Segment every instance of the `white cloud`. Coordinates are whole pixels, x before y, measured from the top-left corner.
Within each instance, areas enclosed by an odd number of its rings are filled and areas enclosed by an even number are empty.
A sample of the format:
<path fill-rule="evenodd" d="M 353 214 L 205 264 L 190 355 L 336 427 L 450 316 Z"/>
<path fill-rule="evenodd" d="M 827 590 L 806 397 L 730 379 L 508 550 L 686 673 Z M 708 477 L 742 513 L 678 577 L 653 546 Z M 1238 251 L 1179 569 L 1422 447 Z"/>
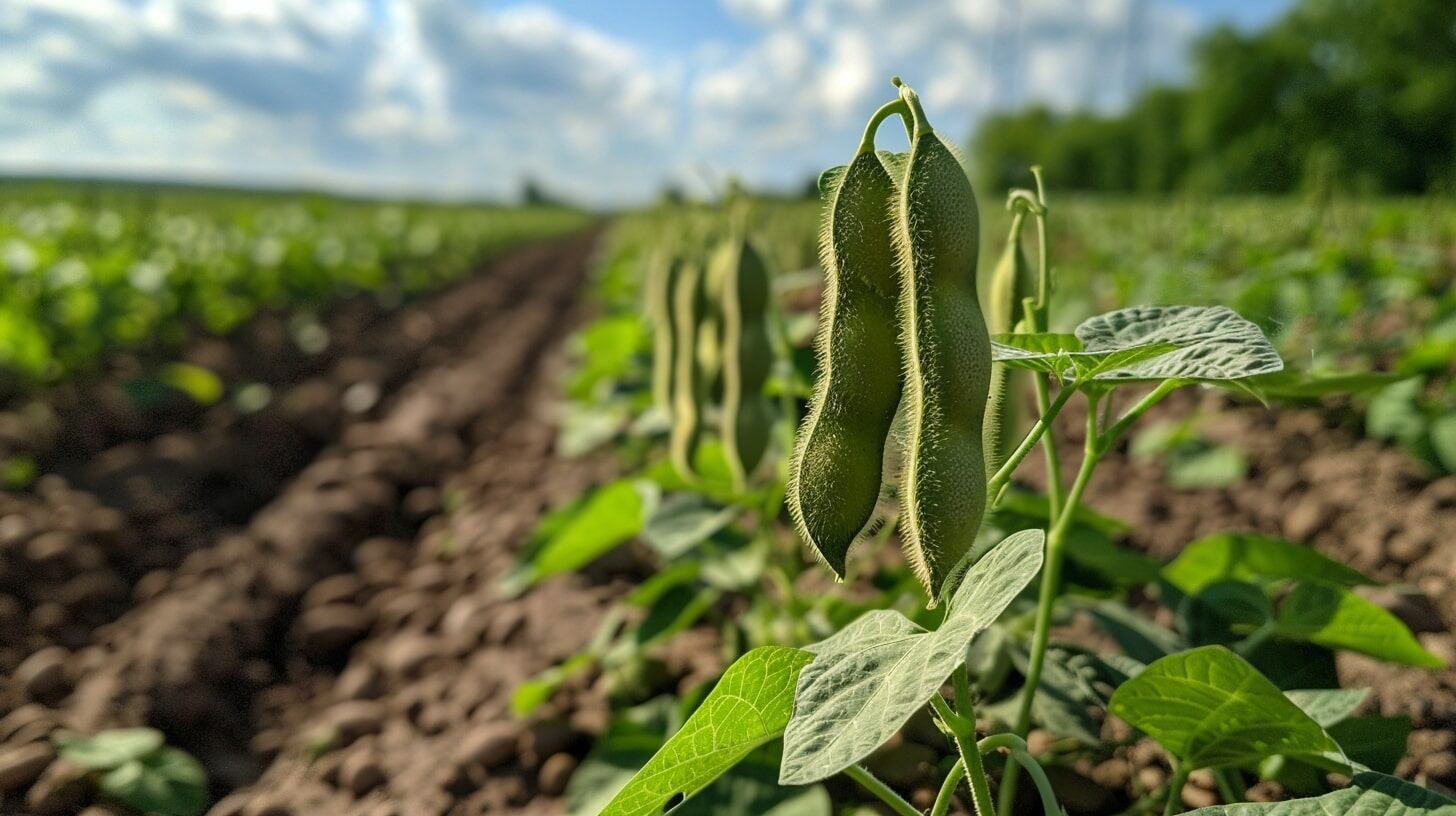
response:
<path fill-rule="evenodd" d="M 642 200 L 668 180 L 691 184 L 732 172 L 754 183 L 790 186 L 849 155 L 871 110 L 894 94 L 887 78 L 897 72 L 919 88 L 939 129 L 963 137 L 986 111 L 1038 99 L 1059 106 L 1116 107 L 1138 83 L 1177 74 L 1196 24 L 1185 8 L 1133 0 L 1014 0 L 911 4 L 889 0 L 721 0 L 725 12 L 749 24 L 748 41 L 707 39 L 680 53 L 666 53 L 591 29 L 539 4 L 495 8 L 470 0 L 6 0 L 0 5 L 0 166 L 14 170 L 154 174 L 459 195 L 509 194 L 528 176 L 590 202 Z M 1132 27 L 1128 15 L 1135 7 L 1144 14 Z"/>
<path fill-rule="evenodd" d="M 722 5 L 729 14 L 740 19 L 757 24 L 764 25 L 776 22 L 783 18 L 790 9 L 790 0 L 722 0 Z"/>

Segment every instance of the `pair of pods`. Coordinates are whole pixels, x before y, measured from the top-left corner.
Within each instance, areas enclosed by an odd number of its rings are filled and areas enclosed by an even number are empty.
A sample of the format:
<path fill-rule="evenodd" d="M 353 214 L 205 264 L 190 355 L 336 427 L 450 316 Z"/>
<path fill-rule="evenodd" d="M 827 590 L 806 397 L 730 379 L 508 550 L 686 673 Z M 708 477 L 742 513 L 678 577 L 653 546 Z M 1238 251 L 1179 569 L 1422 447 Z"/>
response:
<path fill-rule="evenodd" d="M 908 157 L 873 150 L 874 119 L 857 154 L 841 174 L 825 174 L 828 210 L 821 238 L 822 263 L 827 275 L 817 347 L 821 369 L 791 464 L 788 504 L 800 533 L 836 576 L 843 578 L 848 550 L 869 526 L 881 493 L 885 447 L 898 411 L 904 410 L 906 427 L 900 483 L 900 532 L 908 560 L 934 602 L 952 591 L 980 527 L 987 500 L 983 429 L 992 367 L 989 335 L 977 293 L 976 275 L 979 247 L 979 216 L 971 184 L 956 151 L 929 126 L 915 92 L 902 84 L 896 111 L 913 126 Z"/>
<path fill-rule="evenodd" d="M 762 393 L 774 362 L 769 311 L 771 286 L 766 263 L 739 227 L 722 242 L 705 263 L 681 256 L 664 256 L 655 260 L 648 277 L 648 300 L 654 331 L 653 401 L 671 418 L 669 446 L 674 467 L 688 480 L 696 478 L 693 461 L 701 435 L 708 402 L 720 398 L 719 429 L 727 462 L 736 487 L 742 491 L 767 450 L 774 420 L 772 404 Z"/>

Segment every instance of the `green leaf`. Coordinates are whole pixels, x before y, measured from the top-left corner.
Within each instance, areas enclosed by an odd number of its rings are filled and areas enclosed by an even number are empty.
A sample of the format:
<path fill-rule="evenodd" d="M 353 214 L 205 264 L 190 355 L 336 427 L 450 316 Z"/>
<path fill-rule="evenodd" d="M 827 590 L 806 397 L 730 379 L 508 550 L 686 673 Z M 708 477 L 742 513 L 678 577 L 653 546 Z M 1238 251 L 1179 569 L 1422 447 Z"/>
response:
<path fill-rule="evenodd" d="M 164 735 L 160 731 L 150 728 L 126 728 L 104 731 L 92 736 L 64 733 L 56 737 L 57 753 L 65 759 L 77 765 L 96 770 L 108 770 L 140 758 L 161 748 L 165 742 Z"/>
<path fill-rule="evenodd" d="M 1187 645 L 1178 634 L 1133 611 L 1121 602 L 1107 601 L 1088 602 L 1080 599 L 1068 599 L 1071 605 L 1085 610 L 1096 625 L 1114 639 L 1128 656 L 1142 663 L 1150 663 L 1172 653 L 1185 649 Z"/>
<path fill-rule="evenodd" d="M 606 400 L 587 404 L 571 402 L 564 407 L 556 440 L 556 454 L 564 458 L 579 458 L 609 442 L 619 434 L 630 419 L 631 406 L 623 401 Z"/>
<path fill-rule="evenodd" d="M 1330 648 L 1354 651 L 1392 662 L 1432 669 L 1445 668 L 1445 662 L 1424 649 L 1405 624 L 1388 611 L 1344 588 L 1318 584 L 1301 584 L 1294 589 L 1280 607 L 1277 617 L 1278 634 L 1285 638 L 1305 641 Z"/>
<path fill-rule="evenodd" d="M 588 669 L 597 662 L 596 656 L 589 653 L 579 653 L 572 656 L 557 666 L 553 666 L 518 684 L 512 692 L 511 709 L 516 716 L 522 718 L 526 717 L 550 700 L 560 686 L 572 677 Z"/>
<path fill-rule="evenodd" d="M 1373 715 L 1346 719 L 1328 728 L 1328 732 L 1341 746 L 1348 758 L 1381 773 L 1393 773 L 1407 751 L 1407 745 L 1412 726 L 1410 718 L 1405 716 L 1387 717 Z"/>
<path fill-rule="evenodd" d="M 1179 347 L 1170 343 L 1152 342 L 1121 348 L 1098 350 L 1084 350 L 1082 342 L 1072 335 L 1047 333 L 996 334 L 992 344 L 992 359 L 1012 367 L 1038 371 L 1077 381 L 1109 379 L 1105 375 L 1123 370 L 1128 366 L 1173 352 Z"/>
<path fill-rule="evenodd" d="M 1028 529 L 1009 536 L 970 568 L 955 594 L 939 628 L 929 633 L 894 610 L 873 610 L 831 638 L 810 647 L 815 660 L 800 674 L 793 718 L 787 727 L 780 782 L 788 785 L 822 780 L 857 762 L 888 740 L 942 685 L 956 665 L 963 661 L 975 635 L 989 626 L 1039 572 L 1043 558 L 1044 532 Z"/>
<path fill-rule="evenodd" d="M 729 524 L 742 511 L 733 507 L 723 507 L 695 493 L 676 493 L 665 497 L 642 530 L 642 539 L 666 559 L 678 558 Z"/>
<path fill-rule="evenodd" d="M 612 717 L 604 733 L 597 738 L 590 752 L 570 779 L 564 796 L 568 816 L 596 816 L 662 746 L 673 727 L 675 700 L 665 696 L 619 712 Z"/>
<path fill-rule="evenodd" d="M 814 657 L 810 653 L 796 649 L 770 646 L 753 649 L 734 662 L 690 719 L 609 803 L 601 816 L 658 816 L 666 803 L 679 794 L 688 800 L 757 748 L 782 733 L 792 711 L 795 684 L 803 667 Z"/>
<path fill-rule="evenodd" d="M 1429 434 L 1432 447 L 1437 459 L 1447 473 L 1456 473 L 1456 414 L 1446 414 L 1435 419 L 1430 426 Z"/>
<path fill-rule="evenodd" d="M 587 327 L 577 340 L 579 363 L 567 386 L 567 393 L 572 399 L 582 402 L 590 402 L 596 395 L 599 384 L 621 377 L 628 370 L 637 352 L 649 345 L 650 339 L 642 322 L 634 313 L 600 318 Z"/>
<path fill-rule="evenodd" d="M 1281 539 L 1253 534 L 1221 533 L 1189 543 L 1177 558 L 1163 569 L 1163 577 L 1176 587 L 1188 593 L 1196 593 L 1210 584 L 1225 580 L 1299 580 L 1349 586 L 1375 583 L 1359 572 L 1325 557 L 1308 546 Z"/>
<path fill-rule="evenodd" d="M 1397 778 L 1374 772 L 1364 772 L 1355 775 L 1350 786 L 1318 797 L 1270 803 L 1244 803 L 1206 807 L 1189 812 L 1189 816 L 1456 816 L 1456 802 L 1432 791 Z"/>
<path fill-rule="evenodd" d="M 1044 494 L 1014 488 L 1007 491 L 995 508 L 997 514 L 1009 514 L 1019 516 L 1048 525 L 1055 521 L 1050 511 L 1049 500 Z M 1074 511 L 1073 520 L 1078 524 L 1090 527 L 1109 536 L 1117 536 L 1131 531 L 1131 527 L 1127 522 L 1102 514 L 1091 508 L 1080 504 Z"/>
<path fill-rule="evenodd" d="M 1033 695 L 1031 714 L 1034 723 L 1059 737 L 1069 737 L 1089 747 L 1100 745 L 1099 726 L 1089 707 L 1103 708 L 1105 701 L 1072 663 L 1082 656 L 1054 646 L 1047 651 L 1040 682 Z M 980 708 L 981 712 L 1012 728 L 1019 713 L 1020 695 L 1013 695 L 1002 701 Z M 1018 650 L 1012 659 L 1024 676 L 1028 668 L 1026 653 Z"/>
<path fill-rule="evenodd" d="M 1202 588 L 1197 595 L 1186 596 L 1177 608 L 1182 628 L 1191 643 L 1202 645 L 1213 643 L 1228 645 L 1245 638 L 1274 617 L 1273 605 L 1264 589 L 1256 585 L 1240 581 L 1221 581 Z"/>
<path fill-rule="evenodd" d="M 1116 586 L 1134 586 L 1156 582 L 1160 573 L 1160 563 L 1138 551 L 1116 543 L 1106 534 L 1095 528 L 1074 522 L 1068 534 L 1066 554 L 1069 560 L 1075 564 L 1096 574 Z"/>
<path fill-rule="evenodd" d="M 1228 381 L 1281 371 L 1284 363 L 1259 328 L 1226 307 L 1156 306 L 1125 309 L 1090 318 L 1076 328 L 1075 333 L 1088 353 L 1109 353 L 1157 343 L 1173 344 L 1177 350 L 1099 372 L 1098 380 L 1169 380 Z"/>
<path fill-rule="evenodd" d="M 165 816 L 193 816 L 203 810 L 207 797 L 206 775 L 200 764 L 188 754 L 177 749 L 164 747 L 105 772 L 98 780 L 98 786 L 104 794 L 144 813 Z"/>
<path fill-rule="evenodd" d="M 219 376 L 208 368 L 181 362 L 166 364 L 161 370 L 159 379 L 167 385 L 185 394 L 197 404 L 207 406 L 213 405 L 222 399 L 226 388 Z"/>
<path fill-rule="evenodd" d="M 644 480 L 624 479 L 605 485 L 594 492 L 565 519 L 551 519 L 554 531 L 524 557 L 516 569 L 502 580 L 502 591 L 514 594 L 545 578 L 581 568 L 639 534 L 658 501 L 657 486 Z"/>
<path fill-rule="evenodd" d="M 1206 646 L 1159 659 L 1114 692 L 1108 710 L 1150 735 L 1191 768 L 1222 767 L 1254 763 L 1274 753 L 1319 760 L 1339 757 L 1339 746 L 1323 729 L 1250 664 L 1223 646 Z"/>
<path fill-rule="evenodd" d="M 1414 377 L 1394 383 L 1378 392 L 1367 405 L 1365 417 L 1366 431 L 1369 436 L 1379 439 L 1392 439 L 1410 445 L 1426 433 L 1427 420 L 1418 404 L 1425 386 L 1425 380 L 1421 377 Z"/>
<path fill-rule="evenodd" d="M 1226 488 L 1243 481 L 1247 475 L 1249 464 L 1242 450 L 1230 445 L 1219 445 L 1207 449 L 1176 453 L 1169 458 L 1166 467 L 1169 482 L 1173 487 L 1186 490 L 1215 489 Z"/>
<path fill-rule="evenodd" d="M 778 785 L 779 752 L 773 744 L 761 748 L 744 761 L 730 770 L 698 796 L 669 811 L 672 816 L 832 816 L 832 801 L 822 786 L 790 787 Z"/>
<path fill-rule="evenodd" d="M 1369 697 L 1370 689 L 1366 688 L 1354 689 L 1318 689 L 1288 690 L 1283 693 L 1302 710 L 1323 727 L 1327 729 L 1348 718 Z"/>

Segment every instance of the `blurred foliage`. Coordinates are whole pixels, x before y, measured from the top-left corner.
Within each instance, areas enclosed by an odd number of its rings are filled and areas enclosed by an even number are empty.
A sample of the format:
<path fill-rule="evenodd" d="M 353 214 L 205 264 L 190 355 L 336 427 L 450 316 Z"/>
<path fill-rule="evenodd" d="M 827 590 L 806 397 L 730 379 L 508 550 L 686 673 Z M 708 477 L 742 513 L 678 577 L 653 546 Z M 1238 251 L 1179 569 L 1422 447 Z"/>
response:
<path fill-rule="evenodd" d="M 277 194 L 185 188 L 10 181 L 0 188 L 0 393 L 66 377 L 122 350 L 165 352 L 197 330 L 224 335 L 263 309 L 305 314 L 341 297 L 364 293 L 394 304 L 471 272 L 476 265 L 510 245 L 583 227 L 589 215 L 556 206 L 509 207 L 370 202 L 304 194 Z M 194 372 L 176 368 L 169 375 L 201 393 L 215 390 Z"/>
<path fill-rule="evenodd" d="M 1203 36 L 1195 45 L 1193 75 L 1187 88 L 1154 88 L 1143 93 L 1125 114 L 1056 113 L 1042 107 L 990 117 L 980 127 L 973 150 L 985 181 L 995 190 L 1023 184 L 1024 167 L 1040 163 L 1059 189 L 1129 192 L 1294 192 L 1414 193 L 1456 190 L 1456 6 L 1449 0 L 1300 0 L 1284 17 L 1263 31 L 1245 32 L 1223 26 Z"/>

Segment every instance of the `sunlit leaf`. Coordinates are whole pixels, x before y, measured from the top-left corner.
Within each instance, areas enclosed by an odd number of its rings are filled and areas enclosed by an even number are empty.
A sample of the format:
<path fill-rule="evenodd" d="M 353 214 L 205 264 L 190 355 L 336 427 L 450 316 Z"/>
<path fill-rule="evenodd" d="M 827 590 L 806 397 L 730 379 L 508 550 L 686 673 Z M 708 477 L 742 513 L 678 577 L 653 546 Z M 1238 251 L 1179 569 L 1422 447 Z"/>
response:
<path fill-rule="evenodd" d="M 782 734 L 793 707 L 795 685 L 803 668 L 813 656 L 802 650 L 780 647 L 758 647 L 739 658 L 725 673 L 695 713 L 610 802 L 601 816 L 656 816 L 663 812 L 663 806 L 679 795 L 689 800 L 760 746 Z"/>
<path fill-rule="evenodd" d="M 1282 637 L 1306 641 L 1330 648 L 1354 651 L 1392 662 L 1433 669 L 1445 668 L 1445 662 L 1423 648 L 1407 626 L 1390 612 L 1342 587 L 1309 583 L 1297 586 L 1283 602 L 1277 614 L 1278 633 Z"/>
<path fill-rule="evenodd" d="M 831 638 L 809 648 L 816 656 L 799 678 L 794 714 L 785 733 L 785 748 L 779 781 L 789 785 L 827 778 L 869 754 L 892 736 L 945 682 L 977 633 L 988 627 L 1035 576 L 1041 567 L 1044 535 L 1039 529 L 1013 533 L 968 570 L 937 631 L 927 631 L 893 610 L 873 610 Z"/>
<path fill-rule="evenodd" d="M 1209 584 L 1224 580 L 1292 580 L 1321 582 L 1344 586 L 1353 586 L 1374 583 L 1358 571 L 1325 557 L 1306 545 L 1256 534 L 1220 533 L 1189 543 L 1176 559 L 1163 569 L 1163 577 L 1184 592 L 1196 593 Z"/>
<path fill-rule="evenodd" d="M 1259 328 L 1226 307 L 1172 306 L 1149 306 L 1119 310 L 1087 319 L 1074 332 L 1087 352 L 1109 353 L 1157 343 L 1171 344 L 1177 348 L 1162 355 L 1102 371 L 1096 377 L 1100 380 L 1180 380 L 1213 381 L 1235 380 L 1281 371 L 1284 363 Z"/>
<path fill-rule="evenodd" d="M 1329 762 L 1340 757 L 1340 748 L 1322 728 L 1249 663 L 1222 646 L 1206 646 L 1161 658 L 1118 688 L 1109 702 L 1109 711 L 1152 736 L 1190 768 L 1222 767 L 1254 763 L 1275 753 Z"/>
<path fill-rule="evenodd" d="M 1189 812 L 1189 816 L 1456 816 L 1456 802 L 1430 790 L 1391 776 L 1373 772 L 1355 774 L 1350 786 L 1318 797 L 1269 803 L 1244 803 L 1206 807 Z"/>

